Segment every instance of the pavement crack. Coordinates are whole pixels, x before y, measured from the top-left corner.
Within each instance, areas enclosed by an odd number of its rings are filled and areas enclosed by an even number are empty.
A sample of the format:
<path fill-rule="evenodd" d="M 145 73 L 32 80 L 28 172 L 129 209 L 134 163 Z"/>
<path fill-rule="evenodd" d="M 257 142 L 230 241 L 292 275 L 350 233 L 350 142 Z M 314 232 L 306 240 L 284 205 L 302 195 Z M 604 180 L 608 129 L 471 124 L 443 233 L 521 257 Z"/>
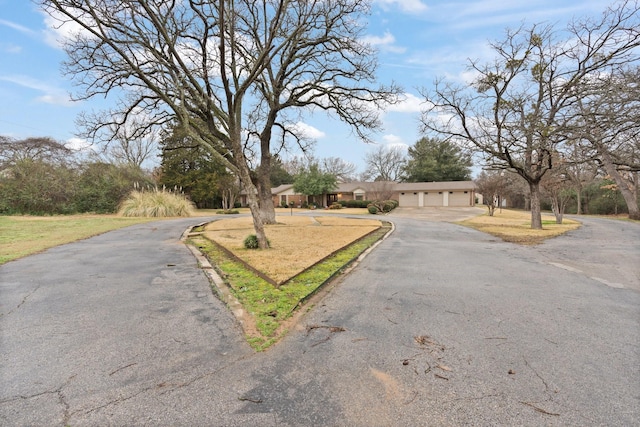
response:
<path fill-rule="evenodd" d="M 0 317 L 7 316 L 18 310 L 21 306 L 25 304 L 30 297 L 42 286 L 38 285 L 37 287 L 33 289 L 33 290 L 23 297 L 22 301 L 15 307 L 6 313 L 0 313 Z"/>
<path fill-rule="evenodd" d="M 107 407 L 121 403 L 134 398 L 139 395 L 147 392 L 156 388 L 158 386 L 154 385 L 153 386 L 147 387 L 137 392 L 125 397 L 120 397 L 116 399 L 111 400 L 102 405 L 89 409 L 84 412 L 85 415 L 98 411 Z"/>
<path fill-rule="evenodd" d="M 59 390 L 60 389 L 55 389 L 53 390 L 48 390 L 28 395 L 20 395 L 7 398 L 0 400 L 0 404 L 2 404 L 12 402 L 18 400 L 28 400 L 40 397 L 44 395 L 53 394 L 57 394 Z"/>
<path fill-rule="evenodd" d="M 59 403 L 63 406 L 63 423 L 65 426 L 69 424 L 71 416 L 70 410 L 70 406 L 62 389 L 61 387 L 57 392 L 58 399 Z"/>
<path fill-rule="evenodd" d="M 161 390 L 158 394 L 160 395 L 164 395 L 189 386 L 196 382 L 208 377 L 215 375 L 239 362 L 252 356 L 252 354 L 248 354 L 233 361 L 213 371 L 207 372 L 180 383 L 174 383 L 163 381 L 155 383 L 133 393 L 113 399 L 103 404 L 89 409 L 83 412 L 86 415 L 111 406 L 120 404 L 135 398 L 140 395 L 150 392 Z M 122 368 L 123 369 L 132 365 L 129 365 Z"/>
<path fill-rule="evenodd" d="M 531 366 L 525 357 L 523 357 L 524 362 L 527 367 L 531 370 L 542 383 L 545 387 L 545 392 L 548 393 L 550 392 L 551 388 L 547 382 L 538 372 L 538 371 Z"/>
<path fill-rule="evenodd" d="M 37 398 L 46 395 L 53 395 L 57 397 L 58 402 L 63 408 L 63 424 L 68 426 L 70 418 L 70 406 L 67 400 L 63 390 L 77 375 L 72 375 L 61 385 L 59 387 L 28 395 L 21 395 L 8 398 L 0 400 L 0 404 L 12 402 L 18 400 L 28 400 Z"/>
<path fill-rule="evenodd" d="M 119 372 L 127 368 L 137 365 L 137 362 L 135 362 L 119 368 L 115 370 L 110 373 L 109 372 L 109 376 L 111 376 L 118 372 Z"/>

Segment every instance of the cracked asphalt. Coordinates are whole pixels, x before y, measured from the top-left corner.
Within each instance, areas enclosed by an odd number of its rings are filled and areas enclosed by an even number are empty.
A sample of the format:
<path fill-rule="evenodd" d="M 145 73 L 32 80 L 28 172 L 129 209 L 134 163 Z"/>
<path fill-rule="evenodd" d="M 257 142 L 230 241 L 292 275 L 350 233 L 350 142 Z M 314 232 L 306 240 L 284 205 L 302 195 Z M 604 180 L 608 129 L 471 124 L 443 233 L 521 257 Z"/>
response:
<path fill-rule="evenodd" d="M 192 254 L 179 240 L 184 229 L 203 219 L 181 219 L 138 225 L 53 249 L 0 266 L 0 426 L 181 426 L 361 426 L 524 425 L 627 426 L 640 424 L 640 225 L 628 222 L 580 218 L 584 227 L 535 247 L 521 247 L 442 220 L 440 212 L 430 219 L 429 211 L 398 211 L 388 217 L 397 229 L 352 271 L 332 286 L 328 295 L 313 307 L 283 341 L 264 353 L 254 353 L 244 341 L 242 330 L 229 310 L 216 298 Z"/>

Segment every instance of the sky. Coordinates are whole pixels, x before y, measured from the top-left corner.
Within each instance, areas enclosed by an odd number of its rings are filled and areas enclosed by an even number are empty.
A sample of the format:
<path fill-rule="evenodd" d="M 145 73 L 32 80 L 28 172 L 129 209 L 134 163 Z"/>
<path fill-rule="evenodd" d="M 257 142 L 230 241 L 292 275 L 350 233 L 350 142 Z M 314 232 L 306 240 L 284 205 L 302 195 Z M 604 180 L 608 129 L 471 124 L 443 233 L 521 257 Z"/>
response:
<path fill-rule="evenodd" d="M 373 144 L 363 143 L 337 120 L 320 115 L 306 118 L 302 125 L 315 140 L 314 153 L 316 158 L 338 157 L 355 164 L 360 172 L 364 171 L 365 155 L 381 146 L 409 147 L 420 139 L 419 122 L 421 103 L 419 88 L 428 89 L 436 78 L 443 77 L 452 81 L 468 83 L 470 77 L 467 67 L 470 59 L 488 62 L 492 56 L 488 42 L 503 39 L 506 28 L 516 28 L 523 24 L 545 23 L 563 26 L 574 17 L 600 15 L 611 2 L 599 0 L 473 0 L 469 1 L 419 0 L 374 0 L 372 11 L 368 21 L 367 40 L 377 47 L 379 64 L 377 75 L 379 82 L 387 84 L 393 81 L 402 86 L 405 93 L 405 101 L 388 109 L 382 116 L 384 129 L 375 135 Z M 76 119 L 80 113 L 104 108 L 116 100 L 97 99 L 79 102 L 71 102 L 70 95 L 79 89 L 71 85 L 69 77 L 62 74 L 60 65 L 66 56 L 56 42 L 56 35 L 47 16 L 30 0 L 0 0 L 0 135 L 18 139 L 35 136 L 51 137 L 72 147 L 80 147 L 84 142 L 78 138 Z"/>

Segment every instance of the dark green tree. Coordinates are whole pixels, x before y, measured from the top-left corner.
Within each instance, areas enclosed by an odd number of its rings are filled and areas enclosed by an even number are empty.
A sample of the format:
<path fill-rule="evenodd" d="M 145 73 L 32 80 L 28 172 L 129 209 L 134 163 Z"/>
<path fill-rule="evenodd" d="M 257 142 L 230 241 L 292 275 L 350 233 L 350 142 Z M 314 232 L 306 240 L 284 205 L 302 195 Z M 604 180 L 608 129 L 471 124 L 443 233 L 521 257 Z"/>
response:
<path fill-rule="evenodd" d="M 74 211 L 73 203 L 75 183 L 77 177 L 74 153 L 63 144 L 47 137 L 28 138 L 19 140 L 4 136 L 0 138 L 0 213 L 7 214 L 57 214 L 70 213 Z"/>
<path fill-rule="evenodd" d="M 416 142 L 414 146 L 408 149 L 408 159 L 403 169 L 404 176 L 403 177 L 405 182 L 457 181 L 465 181 L 471 179 L 471 170 L 472 162 L 470 156 L 463 153 L 459 147 L 449 141 L 424 137 Z"/>
<path fill-rule="evenodd" d="M 75 209 L 79 212 L 112 213 L 117 211 L 120 203 L 136 186 L 145 187 L 153 184 L 151 179 L 140 167 L 133 164 L 116 165 L 102 162 L 94 162 L 81 165 L 74 198 L 75 202 Z"/>
<path fill-rule="evenodd" d="M 64 164 L 50 163 L 44 160 L 34 159 L 20 159 L 14 163 L 12 167 L 3 173 L 0 177 L 0 213 L 7 214 L 26 214 L 37 215 L 68 214 L 74 212 L 73 202 L 74 196 L 74 182 L 78 174 L 69 166 Z"/>
<path fill-rule="evenodd" d="M 271 185 L 275 187 L 285 184 L 293 184 L 295 180 L 294 176 L 289 173 L 284 166 L 282 161 L 278 155 L 274 155 L 271 162 L 271 173 L 270 177 Z"/>
<path fill-rule="evenodd" d="M 309 170 L 301 172 L 296 178 L 292 189 L 297 193 L 303 194 L 309 196 L 320 196 L 337 189 L 337 180 L 335 176 L 329 173 L 322 173 L 317 165 L 311 165 Z"/>
<path fill-rule="evenodd" d="M 185 193 L 198 208 L 209 208 L 220 207 L 222 202 L 222 193 L 221 184 L 226 181 L 226 175 L 230 175 L 210 151 L 176 129 L 172 135 L 161 142 L 162 150 L 161 170 L 159 184 L 169 189 Z"/>

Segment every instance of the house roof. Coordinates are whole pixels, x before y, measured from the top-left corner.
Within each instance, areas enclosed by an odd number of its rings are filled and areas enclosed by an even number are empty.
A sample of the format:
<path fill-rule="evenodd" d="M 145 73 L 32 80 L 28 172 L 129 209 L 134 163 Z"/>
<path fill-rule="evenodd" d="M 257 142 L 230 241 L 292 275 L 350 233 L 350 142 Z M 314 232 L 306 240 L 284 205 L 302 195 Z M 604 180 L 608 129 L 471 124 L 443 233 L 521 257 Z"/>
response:
<path fill-rule="evenodd" d="M 394 190 L 397 191 L 431 191 L 454 190 L 475 190 L 476 184 L 472 181 L 448 181 L 444 182 L 426 182 L 404 183 L 399 183 L 395 185 Z"/>
<path fill-rule="evenodd" d="M 398 183 L 391 181 L 377 181 L 373 182 L 357 182 L 339 183 L 337 188 L 333 193 L 352 193 L 360 188 L 366 192 L 381 190 L 380 187 L 387 187 L 386 189 L 393 191 L 428 191 L 475 190 L 476 186 L 473 181 L 462 181 L 430 182 Z M 271 193 L 276 195 L 289 190 L 293 187 L 293 184 L 284 184 L 277 187 L 272 188 Z"/>
<path fill-rule="evenodd" d="M 293 187 L 293 184 L 282 184 L 281 186 L 275 187 L 271 189 L 271 193 L 275 195 L 288 190 Z"/>

